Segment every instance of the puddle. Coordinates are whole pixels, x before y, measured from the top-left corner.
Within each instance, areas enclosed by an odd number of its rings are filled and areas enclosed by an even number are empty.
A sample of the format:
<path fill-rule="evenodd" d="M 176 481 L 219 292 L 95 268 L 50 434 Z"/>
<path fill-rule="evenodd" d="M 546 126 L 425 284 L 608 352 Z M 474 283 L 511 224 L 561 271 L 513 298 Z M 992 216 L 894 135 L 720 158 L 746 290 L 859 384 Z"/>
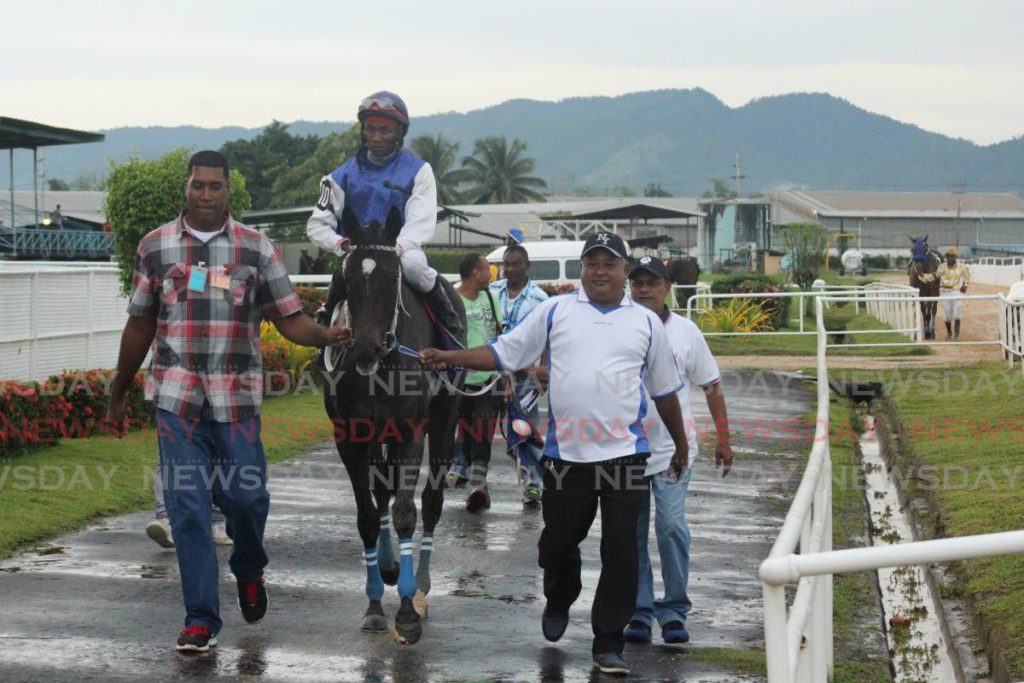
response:
<path fill-rule="evenodd" d="M 939 603 L 921 567 L 917 566 L 878 569 L 878 581 L 881 589 L 885 632 L 896 674 L 895 683 L 959 681 L 936 610 Z M 870 512 L 872 541 L 875 546 L 909 543 L 914 540 L 910 523 L 899 503 L 896 484 L 889 475 L 877 441 L 873 416 L 864 415 L 866 432 L 859 436 L 865 470 L 866 491 Z"/>

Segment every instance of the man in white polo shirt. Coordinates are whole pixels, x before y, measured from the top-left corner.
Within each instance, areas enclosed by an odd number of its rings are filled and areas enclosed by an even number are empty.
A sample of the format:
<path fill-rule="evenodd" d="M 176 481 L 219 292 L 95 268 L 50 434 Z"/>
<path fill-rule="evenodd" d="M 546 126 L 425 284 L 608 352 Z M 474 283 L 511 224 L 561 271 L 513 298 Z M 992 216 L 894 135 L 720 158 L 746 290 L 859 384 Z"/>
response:
<path fill-rule="evenodd" d="M 696 426 L 689 403 L 688 388 L 679 393 L 687 435 L 690 466 L 681 479 L 670 473 L 669 466 L 674 444 L 663 426 L 652 416 L 648 431 L 652 454 L 647 463 L 647 478 L 650 494 L 646 495 L 638 525 L 639 582 L 635 612 L 624 633 L 625 641 L 644 643 L 652 641 L 652 623 L 656 619 L 661 626 L 663 641 L 670 644 L 689 642 L 689 634 L 685 626 L 687 615 L 692 606 L 687 594 L 690 534 L 685 515 L 687 489 L 698 446 Z M 659 259 L 647 256 L 639 260 L 629 275 L 630 293 L 634 301 L 651 309 L 662 320 L 679 367 L 683 371 L 685 382 L 702 387 L 716 431 L 716 466 L 722 467 L 724 476 L 729 473 L 733 459 L 726 406 L 721 386 L 719 369 L 698 327 L 689 320 L 671 312 L 665 304 L 671 285 L 667 271 Z M 652 494 L 655 501 L 655 530 L 665 592 L 663 599 L 654 598 L 653 574 L 649 552 L 650 498 Z"/>
<path fill-rule="evenodd" d="M 544 570 L 544 591 L 547 602 L 542 619 L 542 631 L 548 641 L 559 641 L 568 623 L 569 609 L 582 590 L 580 543 L 585 539 L 600 505 L 602 568 L 591 611 L 594 663 L 603 673 L 626 674 L 630 670 L 622 657 L 623 633 L 635 606 L 638 571 L 636 547 L 637 520 L 645 495 L 644 464 L 651 451 L 644 428 L 651 400 L 676 445 L 668 466 L 678 476 L 687 470 L 688 451 L 677 392 L 683 386 L 663 325 L 654 313 L 624 296 L 626 247 L 617 235 L 600 232 L 586 240 L 582 253 L 581 291 L 542 301 L 520 324 L 488 346 L 452 351 L 423 349 L 420 361 L 431 367 L 453 365 L 510 372 L 529 366 L 543 351 L 549 371 L 549 419 L 544 456 L 543 530 L 539 543 L 539 564 Z"/>

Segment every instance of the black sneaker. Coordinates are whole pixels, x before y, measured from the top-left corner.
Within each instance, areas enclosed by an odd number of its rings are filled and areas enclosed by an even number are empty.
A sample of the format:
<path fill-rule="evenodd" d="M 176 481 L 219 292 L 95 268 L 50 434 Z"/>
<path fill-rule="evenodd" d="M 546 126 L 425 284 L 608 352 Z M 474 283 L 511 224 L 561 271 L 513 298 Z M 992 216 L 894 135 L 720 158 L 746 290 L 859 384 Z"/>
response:
<path fill-rule="evenodd" d="M 667 623 L 662 626 L 662 636 L 665 643 L 674 644 L 689 643 L 690 637 L 683 622 L 676 620 Z"/>
<path fill-rule="evenodd" d="M 262 573 L 258 580 L 250 582 L 237 581 L 239 606 L 244 620 L 251 624 L 259 623 L 265 616 L 269 603 Z"/>
<path fill-rule="evenodd" d="M 546 606 L 542 615 L 542 630 L 545 638 L 551 642 L 557 642 L 563 635 L 567 627 L 569 619 L 568 612 L 561 613 L 556 611 L 549 606 Z"/>
<path fill-rule="evenodd" d="M 594 655 L 594 666 L 598 668 L 601 673 L 623 676 L 629 675 L 629 666 L 623 658 L 617 653 L 612 652 L 610 653 L 602 653 Z"/>
<path fill-rule="evenodd" d="M 210 648 L 217 645 L 216 637 L 211 635 L 209 631 L 206 627 L 198 626 L 192 626 L 184 629 L 179 632 L 179 636 L 177 640 L 176 649 L 182 652 L 208 652 Z"/>

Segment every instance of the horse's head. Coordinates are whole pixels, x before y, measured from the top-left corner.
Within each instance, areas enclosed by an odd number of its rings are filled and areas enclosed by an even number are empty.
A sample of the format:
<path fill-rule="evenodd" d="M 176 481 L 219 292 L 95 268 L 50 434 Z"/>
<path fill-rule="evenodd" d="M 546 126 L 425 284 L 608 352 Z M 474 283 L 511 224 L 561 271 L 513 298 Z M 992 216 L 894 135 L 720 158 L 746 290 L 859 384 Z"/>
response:
<path fill-rule="evenodd" d="M 376 222 L 366 227 L 361 226 L 353 213 L 346 206 L 342 218 L 342 224 L 354 247 L 343 265 L 352 330 L 352 350 L 357 370 L 360 374 L 369 375 L 375 373 L 380 362 L 394 347 L 401 280 L 400 257 L 395 247 L 402 220 L 399 211 L 393 207 L 387 217 L 385 226 Z"/>
<path fill-rule="evenodd" d="M 925 234 L 916 238 L 908 236 L 912 244 L 912 261 L 926 261 L 928 258 L 929 249 L 928 240 L 929 234 Z"/>

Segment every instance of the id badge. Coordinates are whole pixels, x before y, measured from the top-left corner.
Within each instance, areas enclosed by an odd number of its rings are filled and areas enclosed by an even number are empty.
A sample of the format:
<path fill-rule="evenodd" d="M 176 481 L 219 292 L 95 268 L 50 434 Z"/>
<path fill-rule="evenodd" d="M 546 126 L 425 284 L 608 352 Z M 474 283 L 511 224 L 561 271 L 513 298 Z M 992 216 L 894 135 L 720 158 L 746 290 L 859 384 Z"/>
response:
<path fill-rule="evenodd" d="M 196 292 L 204 292 L 206 288 L 207 278 L 208 273 L 204 262 L 199 262 L 199 265 L 191 267 L 187 288 L 188 290 Z"/>
<path fill-rule="evenodd" d="M 209 276 L 211 287 L 225 290 L 230 288 L 230 278 L 224 271 L 223 267 L 221 267 L 215 272 L 211 272 Z"/>

